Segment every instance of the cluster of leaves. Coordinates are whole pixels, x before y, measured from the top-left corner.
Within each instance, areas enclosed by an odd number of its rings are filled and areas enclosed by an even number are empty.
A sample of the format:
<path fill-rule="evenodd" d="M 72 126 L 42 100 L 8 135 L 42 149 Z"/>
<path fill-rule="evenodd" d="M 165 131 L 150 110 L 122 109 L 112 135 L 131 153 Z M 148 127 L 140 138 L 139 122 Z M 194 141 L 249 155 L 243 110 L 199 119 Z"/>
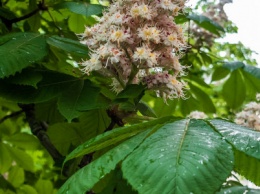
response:
<path fill-rule="evenodd" d="M 94 15 L 100 16 L 104 7 L 94 1 L 50 1 L 22 0 L 18 2 L 11 0 L 0 3 L 0 108 L 0 193 L 34 194 L 39 193 L 83 193 L 91 190 L 96 193 L 195 193 L 257 192 L 238 184 L 223 184 L 234 170 L 260 186 L 260 175 L 254 172 L 260 165 L 260 133 L 237 125 L 229 121 L 218 119 L 205 120 L 185 119 L 189 113 L 195 110 L 231 119 L 244 103 L 255 98 L 255 94 L 260 92 L 260 69 L 250 65 L 254 63 L 248 56 L 250 52 L 241 45 L 224 45 L 232 51 L 236 51 L 237 57 L 231 56 L 225 59 L 216 53 L 222 48 L 218 43 L 212 47 L 192 47 L 193 39 L 189 38 L 190 48 L 182 59 L 182 64 L 190 65 L 187 76 L 183 78 L 188 84 L 187 99 L 183 99 L 165 102 L 148 91 L 141 85 L 130 85 L 117 95 L 110 90 L 111 81 L 97 73 L 87 76 L 82 75 L 76 62 L 88 57 L 88 48 L 79 43 L 75 34 L 84 32 L 84 25 L 93 25 L 96 21 Z M 176 22 L 180 24 L 192 21 L 202 28 L 216 35 L 224 34 L 226 30 L 210 18 L 193 13 L 176 17 Z M 239 49 L 248 52 L 238 52 Z M 231 61 L 236 59 L 242 62 Z"/>

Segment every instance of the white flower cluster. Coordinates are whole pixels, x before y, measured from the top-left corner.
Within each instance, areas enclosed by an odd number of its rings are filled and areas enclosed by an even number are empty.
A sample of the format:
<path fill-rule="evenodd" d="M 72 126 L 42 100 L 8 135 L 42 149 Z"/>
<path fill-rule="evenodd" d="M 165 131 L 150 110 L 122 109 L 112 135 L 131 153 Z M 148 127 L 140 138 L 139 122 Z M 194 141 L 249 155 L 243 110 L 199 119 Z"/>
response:
<path fill-rule="evenodd" d="M 260 131 L 260 103 L 254 102 L 250 102 L 250 103 L 246 105 L 244 109 L 240 112 L 236 114 L 236 118 L 235 121 L 237 124 L 245 126 L 251 128 L 255 130 Z"/>
<path fill-rule="evenodd" d="M 112 78 L 113 82 L 113 90 L 118 92 L 124 88 L 127 84 L 134 84 L 143 83 L 150 89 L 155 90 L 159 95 L 165 99 L 184 97 L 183 91 L 184 83 L 176 80 L 178 76 L 182 75 L 183 69 L 179 62 L 179 55 L 186 47 L 185 39 L 182 28 L 174 23 L 174 17 L 184 8 L 185 0 L 115 0 L 101 18 L 99 23 L 90 28 L 86 27 L 85 31 L 81 36 L 81 42 L 89 47 L 91 51 L 90 59 L 82 62 L 82 69 L 87 75 L 92 71 L 99 71 Z"/>

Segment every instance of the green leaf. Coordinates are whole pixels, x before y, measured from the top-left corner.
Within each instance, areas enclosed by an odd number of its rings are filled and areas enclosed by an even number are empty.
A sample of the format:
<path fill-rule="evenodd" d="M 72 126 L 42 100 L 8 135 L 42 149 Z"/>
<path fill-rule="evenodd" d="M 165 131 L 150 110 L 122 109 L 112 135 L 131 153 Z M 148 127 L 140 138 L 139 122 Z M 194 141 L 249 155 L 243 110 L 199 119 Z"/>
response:
<path fill-rule="evenodd" d="M 6 77 L 12 75 L 26 67 L 34 63 L 43 59 L 43 57 L 47 55 L 47 51 L 45 38 L 42 35 L 34 33 L 25 33 L 19 32 L 21 33 L 16 33 L 10 34 L 0 38 L 0 42 L 5 42 L 0 45 L 0 56 L 1 60 L 0 71 L 0 78 Z"/>
<path fill-rule="evenodd" d="M 60 123 L 53 125 L 48 128 L 48 134 L 51 140 L 51 141 L 60 152 L 64 155 L 68 153 L 70 146 L 71 146 L 75 147 L 89 139 L 94 137 L 103 132 L 108 126 L 110 122 L 110 118 L 107 115 L 106 111 L 102 110 L 92 110 L 94 111 L 89 111 L 85 113 L 79 118 L 79 122 L 77 123 Z"/>
<path fill-rule="evenodd" d="M 82 113 L 77 110 L 77 108 L 78 104 L 80 99 L 79 99 L 84 86 L 84 82 L 80 80 L 70 86 L 67 91 L 63 92 L 58 102 L 58 108 L 61 114 L 70 122 L 72 121 L 72 119 L 76 118 Z"/>
<path fill-rule="evenodd" d="M 209 121 L 216 130 L 236 149 L 247 154 L 248 155 L 258 159 L 260 159 L 260 149 L 259 151 L 260 145 L 260 133 L 256 131 L 250 129 L 224 120 L 216 119 L 214 119 Z"/>
<path fill-rule="evenodd" d="M 42 76 L 40 72 L 39 71 L 35 71 L 27 69 L 26 69 L 19 73 L 18 73 L 13 76 L 11 76 L 5 80 L 8 82 L 14 84 L 28 86 L 34 86 L 32 87 L 37 88 L 37 84 L 42 80 Z"/>
<path fill-rule="evenodd" d="M 8 148 L 6 148 L 6 145 L 4 143 L 0 142 L 0 174 L 7 172 L 7 170 L 11 167 L 13 159 L 12 158 L 9 153 Z"/>
<path fill-rule="evenodd" d="M 21 150 L 13 147 L 7 146 L 9 152 L 12 157 L 20 167 L 24 168 L 26 170 L 33 172 L 34 170 L 34 166 L 32 158 L 24 151 Z"/>
<path fill-rule="evenodd" d="M 17 194 L 38 194 L 36 190 L 31 186 L 30 185 L 22 184 L 24 185 L 20 186 L 18 192 L 17 190 Z"/>
<path fill-rule="evenodd" d="M 253 99 L 255 99 L 257 93 L 260 93 L 260 78 L 257 78 L 255 77 L 251 74 L 245 71 L 242 71 L 244 79 L 246 86 L 247 94 Z"/>
<path fill-rule="evenodd" d="M 78 15 L 74 14 L 70 16 L 68 21 L 68 25 L 71 31 L 73 31 L 75 33 L 83 33 L 85 29 L 84 25 L 81 25 L 85 23 L 85 20 L 82 15 Z"/>
<path fill-rule="evenodd" d="M 256 78 L 260 79 L 260 68 L 252 66 L 248 66 L 248 64 L 246 67 L 245 65 L 243 69 L 245 69 L 243 70 L 249 73 L 255 77 Z"/>
<path fill-rule="evenodd" d="M 152 130 L 148 130 L 141 133 L 122 143 L 114 148 L 110 150 L 100 157 L 89 164 L 78 171 L 68 179 L 58 192 L 58 194 L 69 193 L 83 193 L 89 190 L 102 178 L 112 170 L 115 169 L 116 165 L 121 161 L 137 147 L 143 140 L 148 134 Z"/>
<path fill-rule="evenodd" d="M 57 36 L 52 36 L 47 39 L 47 43 L 52 46 L 65 51 L 74 55 L 75 55 L 86 58 L 88 55 L 88 50 L 87 46 L 82 44 L 77 41 L 70 39 Z"/>
<path fill-rule="evenodd" d="M 20 148 L 27 150 L 34 150 L 38 149 L 40 144 L 39 145 L 39 140 L 35 138 L 35 136 L 25 133 L 18 133 L 10 137 L 5 138 L 3 139 L 14 145 Z"/>
<path fill-rule="evenodd" d="M 202 107 L 203 112 L 208 113 L 212 113 L 216 112 L 216 109 L 212 101 L 207 93 L 206 93 L 198 87 L 194 85 L 191 83 L 189 83 L 190 88 L 192 93 L 196 96 L 197 100 L 200 102 L 200 106 Z"/>
<path fill-rule="evenodd" d="M 189 99 L 180 99 L 179 104 L 180 102 L 180 107 L 181 111 L 184 116 L 189 114 L 191 112 L 196 110 L 201 111 L 202 111 L 202 107 L 200 106 L 200 102 L 192 96 L 190 92 L 187 93 L 189 93 L 188 98 Z"/>
<path fill-rule="evenodd" d="M 46 193 L 50 194 L 54 192 L 53 185 L 51 181 L 50 180 L 46 180 L 40 179 L 36 182 L 35 187 L 36 191 L 37 189 L 38 194 L 48 194 Z"/>
<path fill-rule="evenodd" d="M 222 191 L 215 193 L 218 194 L 228 194 L 226 193 L 235 194 L 259 194 L 260 192 L 260 190 L 259 189 L 255 189 L 249 188 L 245 186 L 235 186 L 227 188 L 220 190 Z"/>
<path fill-rule="evenodd" d="M 18 188 L 24 183 L 25 179 L 24 169 L 18 166 L 13 166 L 9 172 L 8 173 L 8 180 L 14 187 Z"/>
<path fill-rule="evenodd" d="M 238 173 L 243 176 L 247 179 L 251 181 L 257 185 L 260 186 L 260 174 L 258 173 L 260 168 L 260 160 L 250 156 L 244 153 L 239 151 L 235 151 L 235 163 L 234 170 Z"/>
<path fill-rule="evenodd" d="M 72 12 L 78 14 L 84 15 L 85 16 L 98 15 L 102 14 L 103 8 L 105 8 L 101 5 L 95 4 L 88 4 L 84 2 L 63 2 L 54 6 L 54 9 L 64 9 L 64 8 L 68 9 Z M 83 24 L 82 26 L 84 26 Z"/>
<path fill-rule="evenodd" d="M 8 189 L 15 192 L 16 190 L 15 189 L 10 182 L 8 182 L 0 173 L 0 190 L 0 194 L 4 194 L 6 193 L 4 192 L 1 193 L 1 191 L 4 191 L 2 190 L 1 189 L 1 188 L 5 190 Z"/>
<path fill-rule="evenodd" d="M 127 98 L 138 98 L 139 96 L 144 94 L 144 86 L 142 85 L 133 84 L 126 86 L 126 88 L 118 94 L 116 98 L 118 99 Z"/>
<path fill-rule="evenodd" d="M 38 83 L 38 88 L 36 89 L 30 86 L 22 86 L 14 84 L 11 84 L 4 80 L 0 80 L 0 95 L 6 99 L 10 100 L 8 101 L 13 101 L 21 103 L 36 103 L 43 102 L 49 100 L 58 96 L 64 91 L 72 84 L 78 80 L 77 78 L 63 74 L 47 71 L 42 73 L 43 78 L 42 81 Z"/>
<path fill-rule="evenodd" d="M 84 143 L 79 146 L 69 154 L 67 156 L 64 162 L 65 164 L 65 162 L 74 158 L 79 157 L 92 152 L 105 148 L 109 146 L 117 143 L 135 135 L 148 128 L 157 125 L 155 124 L 160 124 L 168 121 L 172 119 L 172 117 L 163 117 L 165 118 L 158 119 L 151 121 L 134 125 L 130 126 L 120 127 L 99 135 L 92 139 Z"/>
<path fill-rule="evenodd" d="M 213 72 L 211 81 L 217 81 L 225 78 L 230 72 L 228 69 L 221 66 L 219 67 L 217 67 L 214 72 Z"/>
<path fill-rule="evenodd" d="M 241 68 L 245 67 L 245 64 L 241 62 L 237 61 L 238 62 L 228 62 L 223 65 L 223 67 L 230 70 L 230 71 L 234 71 Z"/>
<path fill-rule="evenodd" d="M 104 108 L 101 106 L 105 104 L 99 104 L 97 100 L 97 99 L 99 95 L 100 89 L 95 86 L 88 80 L 79 80 L 71 85 L 68 89 L 67 91 L 63 92 L 58 102 L 58 108 L 60 112 L 70 123 L 72 119 L 73 119 L 77 117 L 83 113 L 78 111 L 78 110 L 82 110 L 83 106 L 85 109 L 83 110 L 88 110 L 96 108 Z M 106 108 L 106 103 L 105 106 Z"/>
<path fill-rule="evenodd" d="M 240 71 L 241 70 L 237 69 L 232 72 L 230 77 L 229 78 L 225 83 L 223 86 L 222 94 L 224 99 L 227 103 L 229 107 L 235 109 L 242 105 L 246 97 L 246 89 L 245 84 Z"/>
<path fill-rule="evenodd" d="M 217 35 L 221 35 L 219 33 L 219 31 L 225 32 L 224 31 L 223 27 L 219 25 L 219 24 L 207 17 L 202 15 L 190 14 L 192 15 L 187 16 L 188 19 L 193 20 L 196 24 L 205 29 Z"/>
<path fill-rule="evenodd" d="M 175 122 L 169 123 L 163 126 L 150 136 L 122 162 L 122 167 L 123 175 L 133 187 L 140 193 L 144 194 L 159 193 L 163 194 L 170 193 L 180 194 L 187 193 L 213 193 L 219 188 L 229 175 L 233 167 L 233 156 L 232 147 L 225 141 L 221 137 L 218 133 L 214 132 L 214 130 L 202 120 L 181 120 Z"/>
<path fill-rule="evenodd" d="M 152 117 L 157 117 L 155 111 L 146 103 L 142 101 L 140 101 L 137 106 L 138 110 L 140 111 L 142 115 Z"/>

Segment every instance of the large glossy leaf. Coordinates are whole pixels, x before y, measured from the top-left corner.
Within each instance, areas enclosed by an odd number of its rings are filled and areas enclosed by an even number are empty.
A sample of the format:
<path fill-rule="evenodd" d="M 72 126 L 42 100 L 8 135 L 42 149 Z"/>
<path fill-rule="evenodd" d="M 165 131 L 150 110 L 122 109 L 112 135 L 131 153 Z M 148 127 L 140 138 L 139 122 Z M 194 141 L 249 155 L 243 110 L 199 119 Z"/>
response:
<path fill-rule="evenodd" d="M 77 41 L 70 39 L 57 36 L 52 36 L 47 39 L 47 43 L 52 46 L 65 51 L 74 55 L 80 56 L 84 58 L 86 58 L 88 55 L 88 50 L 87 46 L 82 44 Z"/>
<path fill-rule="evenodd" d="M 149 137 L 122 162 L 122 168 L 124 176 L 133 187 L 141 194 L 145 194 L 158 193 L 162 194 L 173 193 L 177 194 L 190 193 L 214 193 L 222 184 L 228 176 L 233 167 L 233 156 L 232 147 L 217 133 L 208 125 L 203 120 L 180 120 L 164 125 Z"/>
<path fill-rule="evenodd" d="M 143 140 L 151 130 L 148 130 L 141 133 L 122 143 L 109 151 L 100 157 L 96 160 L 92 162 L 78 171 L 68 179 L 58 192 L 58 194 L 69 193 L 74 194 L 83 193 L 89 190 L 102 178 L 112 170 L 115 169 L 116 165 L 121 161 L 137 147 Z"/>
<path fill-rule="evenodd" d="M 229 76 L 229 78 L 225 83 L 223 87 L 222 93 L 225 101 L 226 101 L 229 107 L 234 109 L 239 107 L 244 101 L 246 97 L 246 89 L 244 81 L 241 73 L 239 69 L 232 71 L 230 78 Z"/>
<path fill-rule="evenodd" d="M 23 33 L 21 32 L 19 33 L 10 34 L 0 38 L 0 56 L 1 60 L 0 65 L 0 78 L 6 77 L 14 74 L 18 71 L 20 71 L 24 68 L 40 60 L 47 55 L 47 51 L 45 38 L 42 35 L 34 33 Z"/>
<path fill-rule="evenodd" d="M 94 138 L 86 142 L 79 146 L 74 150 L 66 157 L 65 162 L 71 159 L 82 156 L 89 153 L 105 148 L 109 146 L 117 143 L 135 135 L 146 129 L 150 127 L 152 127 L 158 124 L 164 123 L 171 120 L 173 118 L 171 117 L 163 117 L 165 118 L 158 119 L 151 121 L 134 125 L 131 126 L 127 126 L 119 128 L 114 129 L 105 133 L 101 134 Z"/>
<path fill-rule="evenodd" d="M 214 119 L 209 121 L 212 125 L 223 137 L 224 138 L 236 149 L 247 154 L 248 155 L 258 159 L 260 159 L 260 133 L 256 131 L 250 129 L 221 119 Z"/>
<path fill-rule="evenodd" d="M 260 160 L 250 156 L 244 153 L 239 151 L 235 151 L 235 163 L 234 170 L 238 173 L 243 176 L 247 179 L 251 181 L 257 185 L 260 186 L 260 173 L 258 173 L 260 170 Z"/>

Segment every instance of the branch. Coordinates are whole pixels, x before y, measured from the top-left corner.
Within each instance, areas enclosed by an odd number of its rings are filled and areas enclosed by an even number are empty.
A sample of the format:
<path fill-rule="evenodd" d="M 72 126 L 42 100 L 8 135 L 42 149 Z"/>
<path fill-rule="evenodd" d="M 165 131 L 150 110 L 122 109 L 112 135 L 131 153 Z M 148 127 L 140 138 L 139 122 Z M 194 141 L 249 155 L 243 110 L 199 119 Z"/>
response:
<path fill-rule="evenodd" d="M 44 11 L 48 10 L 48 7 L 44 5 L 44 1 L 40 2 L 39 1 L 38 7 L 36 9 L 29 13 L 23 16 L 12 19 L 8 19 L 0 16 L 0 18 L 1 18 L 3 22 L 10 31 L 12 28 L 12 24 L 18 22 L 29 18 L 36 14 L 40 11 L 42 11 L 40 10 Z"/>
<path fill-rule="evenodd" d="M 55 162 L 55 163 L 57 166 L 61 165 L 64 159 L 64 158 L 55 147 L 50 140 L 49 137 L 46 132 L 48 126 L 47 125 L 45 122 L 40 122 L 36 120 L 34 110 L 34 104 L 30 104 L 26 105 L 24 104 L 19 104 L 19 105 L 23 112 L 25 112 L 26 119 L 31 129 L 31 132 L 38 138 L 41 143 L 49 153 Z"/>
<path fill-rule="evenodd" d="M 9 115 L 7 115 L 0 119 L 0 124 L 4 122 L 6 120 L 10 118 L 15 117 L 21 114 L 22 112 L 23 114 L 23 110 L 19 110 L 21 111 L 14 112 Z"/>

